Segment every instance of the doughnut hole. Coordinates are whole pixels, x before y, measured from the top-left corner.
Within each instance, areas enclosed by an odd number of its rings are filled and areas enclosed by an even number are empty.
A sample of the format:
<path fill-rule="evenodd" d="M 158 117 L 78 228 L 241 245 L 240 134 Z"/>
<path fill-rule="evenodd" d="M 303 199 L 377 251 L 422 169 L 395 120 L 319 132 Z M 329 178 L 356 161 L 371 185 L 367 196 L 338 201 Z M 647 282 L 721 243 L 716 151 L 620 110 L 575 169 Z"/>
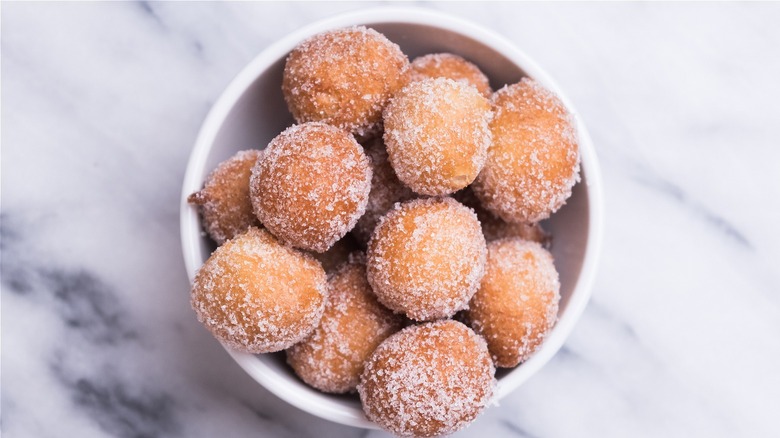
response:
<path fill-rule="evenodd" d="M 579 148 L 573 120 L 561 101 L 552 93 L 533 80 L 524 77 L 519 83 L 502 88 L 493 95 L 492 102 L 495 115 L 490 125 L 493 139 L 484 168 L 472 186 L 475 193 L 484 207 L 507 222 L 533 223 L 547 218 L 561 207 L 571 194 L 572 187 L 579 179 Z"/>
<path fill-rule="evenodd" d="M 287 350 L 287 361 L 301 379 L 311 386 L 328 393 L 343 393 L 355 391 L 366 360 L 380 343 L 389 336 L 402 328 L 403 319 L 378 303 L 366 279 L 365 258 L 360 257 L 341 267 L 328 281 L 330 295 L 319 326 L 308 338 Z"/>
<path fill-rule="evenodd" d="M 239 152 L 227 160 L 220 163 L 207 177 L 203 189 L 190 195 L 186 200 L 191 204 L 197 206 L 202 217 L 204 229 L 212 240 L 219 245 L 254 226 L 261 226 L 253 211 L 249 193 L 249 181 L 252 168 L 261 154 L 261 150 L 246 150 Z"/>
<path fill-rule="evenodd" d="M 484 166 L 491 140 L 489 125 L 492 114 L 489 102 L 473 87 L 445 78 L 436 78 L 412 82 L 398 93 L 387 106 L 383 115 L 385 127 L 384 138 L 391 164 L 399 179 L 416 193 L 424 195 L 443 195 L 453 193 L 471 184 Z"/>
<path fill-rule="evenodd" d="M 514 238 L 509 238 L 491 242 L 488 246 L 486 270 L 479 289 L 472 299 L 464 316 L 474 330 L 485 338 L 494 361 L 497 367 L 513 367 L 525 361 L 538 349 L 556 322 L 560 295 L 559 278 L 550 253 L 537 243 Z"/>
<path fill-rule="evenodd" d="M 362 26 L 355 26 L 321 33 L 305 40 L 289 54 L 284 69 L 282 90 L 289 109 L 298 123 L 321 121 L 351 132 L 361 137 L 370 136 L 381 128 L 381 112 L 392 96 L 408 82 L 408 70 L 409 62 L 398 46 L 376 31 Z"/>
<path fill-rule="evenodd" d="M 262 224 L 272 233 L 283 242 L 299 248 L 320 253 L 325 251 L 352 229 L 365 210 L 370 189 L 372 173 L 369 160 L 364 153 L 362 147 L 346 132 L 326 124 L 312 122 L 290 127 L 272 140 L 252 170 L 250 182 L 250 195 L 255 213 Z"/>
<path fill-rule="evenodd" d="M 366 416 L 383 428 L 399 436 L 430 437 L 449 434 L 461 429 L 471 422 L 483 411 L 493 394 L 495 369 L 491 360 L 484 340 L 463 324 L 452 320 L 444 320 L 408 327 L 386 339 L 373 353 L 365 366 L 358 389 Z"/>
<path fill-rule="evenodd" d="M 191 303 L 199 321 L 221 342 L 232 349 L 249 353 L 263 353 L 283 350 L 300 341 L 310 334 L 319 323 L 327 297 L 327 285 L 325 272 L 317 261 L 302 252 L 283 245 L 267 231 L 253 227 L 219 247 L 196 273 L 191 292 Z"/>
<path fill-rule="evenodd" d="M 409 201 L 399 204 L 381 219 L 373 234 L 368 246 L 367 261 L 368 280 L 379 301 L 392 310 L 403 313 L 413 320 L 424 321 L 449 317 L 467 306 L 468 302 L 476 291 L 483 274 L 486 254 L 486 243 L 476 216 L 471 210 L 451 198 L 430 198 Z"/>

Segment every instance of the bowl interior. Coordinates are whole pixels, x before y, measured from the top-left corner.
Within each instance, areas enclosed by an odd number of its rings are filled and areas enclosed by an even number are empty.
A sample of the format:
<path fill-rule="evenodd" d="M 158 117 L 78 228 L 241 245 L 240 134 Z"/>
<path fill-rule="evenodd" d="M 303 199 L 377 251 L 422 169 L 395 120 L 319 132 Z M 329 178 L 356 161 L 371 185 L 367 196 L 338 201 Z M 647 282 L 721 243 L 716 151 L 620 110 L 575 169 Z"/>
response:
<path fill-rule="evenodd" d="M 220 162 L 242 149 L 264 148 L 270 140 L 294 122 L 287 108 L 281 91 L 282 73 L 286 55 L 298 41 L 290 41 L 290 46 L 280 52 L 278 57 L 267 61 L 268 68 L 255 76 L 225 115 L 213 136 L 213 141 L 203 147 L 205 156 L 189 170 L 183 196 L 199 189 L 205 176 Z M 528 75 L 516 62 L 485 43 L 450 28 L 430 24 L 377 20 L 361 22 L 377 30 L 399 45 L 410 58 L 429 53 L 448 52 L 460 55 L 478 65 L 489 78 L 494 90 L 515 82 Z M 364 417 L 356 396 L 336 396 L 323 394 L 303 384 L 285 363 L 283 353 L 254 356 L 230 351 L 232 355 L 247 372 L 278 396 L 303 409 L 331 420 L 362 427 L 374 427 Z M 563 321 L 580 278 L 588 245 L 589 227 L 589 197 L 587 185 L 588 169 L 583 162 L 582 181 L 575 186 L 572 196 L 564 207 L 542 225 L 553 234 L 552 252 L 560 275 L 561 295 L 559 316 Z M 200 221 L 194 209 L 183 203 L 183 239 L 193 241 L 191 251 L 185 253 L 192 278 L 195 269 L 205 261 L 214 248 L 213 243 L 200 232 Z M 535 366 L 536 356 L 516 369 L 498 371 L 499 397 L 504 395 L 544 363 L 560 347 L 568 329 Z M 553 85 L 534 74 L 531 76 L 557 91 Z M 586 136 L 580 122 L 580 137 Z M 185 220 L 190 225 L 185 230 Z M 583 155 L 591 152 L 583 149 Z"/>

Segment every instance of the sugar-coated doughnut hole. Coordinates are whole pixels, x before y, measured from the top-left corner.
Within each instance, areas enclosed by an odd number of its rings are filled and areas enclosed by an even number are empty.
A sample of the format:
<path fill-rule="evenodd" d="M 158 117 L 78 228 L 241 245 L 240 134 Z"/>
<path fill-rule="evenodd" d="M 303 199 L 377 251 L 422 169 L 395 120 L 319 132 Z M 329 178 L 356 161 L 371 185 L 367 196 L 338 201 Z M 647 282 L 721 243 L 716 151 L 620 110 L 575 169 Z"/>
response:
<path fill-rule="evenodd" d="M 384 139 L 391 164 L 399 179 L 417 193 L 425 195 L 442 195 L 452 193 L 469 185 L 477 177 L 485 162 L 491 141 L 489 125 L 492 114 L 489 101 L 473 87 L 445 78 L 436 78 L 412 82 L 401 90 L 391 101 L 385 109 L 383 116 L 385 126 Z"/>
<path fill-rule="evenodd" d="M 495 93 L 492 100 L 495 115 L 490 125 L 493 139 L 484 168 L 472 186 L 476 195 L 487 209 L 506 221 L 532 223 L 545 219 L 560 208 L 571 194 L 572 187 L 579 180 L 579 157 L 578 144 L 573 120 L 561 101 L 554 94 L 531 79 L 523 78 L 519 83 L 505 87 Z"/>
<path fill-rule="evenodd" d="M 322 121 L 364 137 L 379 130 L 381 124 L 381 113 L 391 96 L 403 87 L 408 80 L 408 70 L 409 62 L 398 46 L 376 31 L 362 26 L 356 26 L 321 33 L 306 40 L 296 47 L 287 58 L 284 70 L 282 88 L 287 105 L 297 122 Z"/>
<path fill-rule="evenodd" d="M 415 193 L 399 181 L 388 160 L 387 152 L 381 138 L 375 138 L 364 144 L 365 153 L 371 158 L 373 173 L 370 193 L 365 213 L 358 221 L 354 228 L 351 232 L 362 245 L 366 246 L 375 227 L 381 217 L 392 208 L 395 203 L 415 198 Z"/>
<path fill-rule="evenodd" d="M 545 231 L 539 223 L 532 224 L 526 223 L 509 223 L 497 217 L 482 206 L 471 188 L 472 187 L 468 187 L 453 194 L 453 198 L 470 208 L 474 210 L 480 222 L 484 236 L 487 242 L 510 237 L 518 237 L 523 239 L 538 242 L 547 248 L 551 245 L 552 238 L 550 234 Z"/>
<path fill-rule="evenodd" d="M 392 310 L 406 314 L 411 319 L 423 321 L 449 317 L 465 307 L 477 289 L 484 271 L 486 244 L 476 214 L 450 197 L 411 200 L 397 205 L 380 220 L 368 245 L 367 262 L 368 279 L 380 302 Z"/>
<path fill-rule="evenodd" d="M 445 320 L 408 327 L 386 339 L 371 356 L 365 367 L 358 388 L 362 404 L 367 417 L 385 429 L 399 436 L 429 437 L 450 434 L 468 425 L 487 405 L 493 394 L 495 369 L 491 360 L 484 340 L 463 324 L 452 320 Z"/>
<path fill-rule="evenodd" d="M 491 242 L 488 246 L 486 270 L 479 290 L 473 297 L 465 314 L 466 319 L 474 330 L 485 338 L 496 367 L 513 367 L 527 360 L 540 346 L 556 322 L 558 309 L 560 283 L 551 254 L 536 242 L 525 241 L 518 238 L 509 238 Z"/>
<path fill-rule="evenodd" d="M 493 92 L 490 86 L 489 81 L 485 74 L 474 64 L 459 56 L 449 53 L 439 53 L 424 55 L 414 59 L 411 64 L 411 70 L 410 81 L 421 80 L 427 78 L 436 78 L 440 77 L 449 78 L 476 87 L 479 92 L 488 99 Z"/>
<path fill-rule="evenodd" d="M 209 236 L 219 245 L 239 234 L 243 233 L 252 226 L 261 226 L 253 211 L 249 193 L 249 182 L 251 171 L 261 152 L 260 150 L 245 150 L 237 153 L 227 160 L 220 163 L 207 177 L 203 189 L 188 196 L 188 203 L 198 206 L 203 222 L 204 228 Z"/>
<path fill-rule="evenodd" d="M 262 224 L 283 242 L 299 248 L 317 252 L 324 252 L 353 228 L 358 219 L 364 213 L 371 185 L 372 173 L 369 160 L 361 147 L 350 134 L 327 124 L 312 122 L 290 127 L 272 140 L 254 167 L 250 181 L 250 193 L 255 213 Z"/>
<path fill-rule="evenodd" d="M 219 247 L 196 273 L 191 292 L 191 303 L 199 321 L 205 325 L 217 339 L 232 349 L 252 353 L 263 353 L 283 350 L 300 341 L 310 334 L 318 326 L 328 294 L 325 272 L 317 261 L 302 252 L 283 245 L 267 231 L 253 227 Z"/>
<path fill-rule="evenodd" d="M 330 295 L 319 326 L 309 337 L 287 350 L 287 361 L 299 376 L 308 384 L 322 391 L 332 393 L 342 393 L 351 392 L 356 389 L 365 362 L 378 345 L 386 338 L 402 328 L 403 319 L 400 315 L 396 315 L 378 303 L 366 280 L 365 257 L 353 257 L 353 261 L 341 267 L 328 281 Z"/>

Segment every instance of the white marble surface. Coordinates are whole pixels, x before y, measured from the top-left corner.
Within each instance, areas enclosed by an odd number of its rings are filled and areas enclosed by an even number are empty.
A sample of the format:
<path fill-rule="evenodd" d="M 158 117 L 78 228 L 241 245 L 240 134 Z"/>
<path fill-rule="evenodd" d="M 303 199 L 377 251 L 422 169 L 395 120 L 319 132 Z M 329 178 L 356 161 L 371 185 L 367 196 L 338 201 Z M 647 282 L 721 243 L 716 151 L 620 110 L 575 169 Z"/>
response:
<path fill-rule="evenodd" d="M 178 198 L 185 165 L 199 126 L 211 104 L 238 70 L 269 43 L 308 22 L 367 4 L 2 3 L 2 428 L 4 437 L 316 437 L 376 437 L 384 435 L 328 423 L 291 407 L 253 383 L 196 321 L 188 303 L 188 286 L 178 238 Z M 602 163 L 606 188 L 606 237 L 593 300 L 563 350 L 541 372 L 458 436 L 593 437 L 655 436 L 780 437 L 777 415 L 780 404 L 780 103 L 780 4 L 436 4 L 420 4 L 464 17 L 504 34 L 540 62 L 569 94 L 589 126 Z"/>

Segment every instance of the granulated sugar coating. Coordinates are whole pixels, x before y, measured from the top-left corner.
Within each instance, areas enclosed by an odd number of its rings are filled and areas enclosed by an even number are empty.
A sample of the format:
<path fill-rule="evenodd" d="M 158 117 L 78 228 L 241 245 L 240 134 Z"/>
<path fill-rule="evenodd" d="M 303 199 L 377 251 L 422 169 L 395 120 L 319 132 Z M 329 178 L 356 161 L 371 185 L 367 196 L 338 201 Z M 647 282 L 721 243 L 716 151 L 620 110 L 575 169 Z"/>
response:
<path fill-rule="evenodd" d="M 552 241 L 552 236 L 544 230 L 540 224 L 514 223 L 507 222 L 497 217 L 482 206 L 471 188 L 472 187 L 468 187 L 455 193 L 453 198 L 470 208 L 474 210 L 480 222 L 484 236 L 487 242 L 510 237 L 517 237 L 527 240 L 534 241 L 541 244 L 546 248 L 550 246 Z"/>
<path fill-rule="evenodd" d="M 346 132 L 324 123 L 312 122 L 290 127 L 272 140 L 252 170 L 250 193 L 255 213 L 262 224 L 272 233 L 283 242 L 299 248 L 317 252 L 324 252 L 353 228 L 358 219 L 364 213 L 371 185 L 372 173 L 370 163 L 361 146 Z"/>
<path fill-rule="evenodd" d="M 380 218 L 398 202 L 413 199 L 416 195 L 399 181 L 389 162 L 386 150 L 381 138 L 375 138 L 364 145 L 365 152 L 371 158 L 373 174 L 370 194 L 365 214 L 359 219 L 352 233 L 362 245 L 366 246 L 374 229 Z"/>
<path fill-rule="evenodd" d="M 298 376 L 308 384 L 324 392 L 335 393 L 353 392 L 356 388 L 366 360 L 380 343 L 389 336 L 402 328 L 403 318 L 380 305 L 371 290 L 366 278 L 365 257 L 352 257 L 353 261 L 341 267 L 328 281 L 330 296 L 318 328 L 306 339 L 287 350 L 287 360 Z"/>
<path fill-rule="evenodd" d="M 261 226 L 253 211 L 249 193 L 249 181 L 252 167 L 261 153 L 259 150 L 247 150 L 239 152 L 232 157 L 218 165 L 207 177 L 203 189 L 190 195 L 187 200 L 190 204 L 197 205 L 201 214 L 204 227 L 209 236 L 219 245 L 239 234 L 245 232 L 250 226 Z"/>
<path fill-rule="evenodd" d="M 305 338 L 316 328 L 322 315 L 328 292 L 325 272 L 317 261 L 302 252 L 283 245 L 267 231 L 254 227 L 219 247 L 196 273 L 191 293 L 191 303 L 199 321 L 205 325 L 217 339 L 230 348 L 249 353 L 263 353 L 283 350 Z"/>
<path fill-rule="evenodd" d="M 449 78 L 462 83 L 476 87 L 479 92 L 488 99 L 493 92 L 490 86 L 488 79 L 476 65 L 457 55 L 446 53 L 439 53 L 437 54 L 431 54 L 419 57 L 413 60 L 411 64 L 411 71 L 410 80 L 415 81 L 427 78 L 439 78 L 437 77 Z"/>
<path fill-rule="evenodd" d="M 371 356 L 365 367 L 358 389 L 366 416 L 385 429 L 399 436 L 412 437 L 429 437 L 450 434 L 468 425 L 486 406 L 492 396 L 495 382 L 494 375 L 495 369 L 491 360 L 484 340 L 463 324 L 452 320 L 446 320 L 408 327 L 385 340 Z"/>
<path fill-rule="evenodd" d="M 465 314 L 466 319 L 474 330 L 485 338 L 496 367 L 513 367 L 527 360 L 542 343 L 556 322 L 558 309 L 560 283 L 551 254 L 537 243 L 514 238 L 492 241 L 488 246 L 486 271 L 479 290 L 473 297 Z"/>
<path fill-rule="evenodd" d="M 367 262 L 368 279 L 380 302 L 394 311 L 402 312 L 415 321 L 423 321 L 449 317 L 465 308 L 478 287 L 483 274 L 486 256 L 486 244 L 476 216 L 473 211 L 451 198 L 418 199 L 399 204 L 380 220 L 368 245 Z"/>
<path fill-rule="evenodd" d="M 427 195 L 442 195 L 452 193 L 467 186 L 472 182 L 483 167 L 491 141 L 489 125 L 492 115 L 489 101 L 473 87 L 445 78 L 436 78 L 412 82 L 398 93 L 387 106 L 383 115 L 385 127 L 384 138 L 392 167 L 401 181 L 417 193 Z"/>
<path fill-rule="evenodd" d="M 493 142 L 484 168 L 473 185 L 474 192 L 486 208 L 508 222 L 523 222 L 530 223 L 545 219 L 560 208 L 571 194 L 572 187 L 579 179 L 579 155 L 577 139 L 573 119 L 556 96 L 533 80 L 524 77 L 519 83 L 505 87 L 495 93 L 492 100 L 495 115 L 491 123 Z"/>
<path fill-rule="evenodd" d="M 291 52 L 286 61 L 282 88 L 288 107 L 297 122 L 322 121 L 364 137 L 379 131 L 382 111 L 390 98 L 408 82 L 409 61 L 397 45 L 375 30 L 360 26 L 356 26 L 319 34 L 304 41 Z"/>

